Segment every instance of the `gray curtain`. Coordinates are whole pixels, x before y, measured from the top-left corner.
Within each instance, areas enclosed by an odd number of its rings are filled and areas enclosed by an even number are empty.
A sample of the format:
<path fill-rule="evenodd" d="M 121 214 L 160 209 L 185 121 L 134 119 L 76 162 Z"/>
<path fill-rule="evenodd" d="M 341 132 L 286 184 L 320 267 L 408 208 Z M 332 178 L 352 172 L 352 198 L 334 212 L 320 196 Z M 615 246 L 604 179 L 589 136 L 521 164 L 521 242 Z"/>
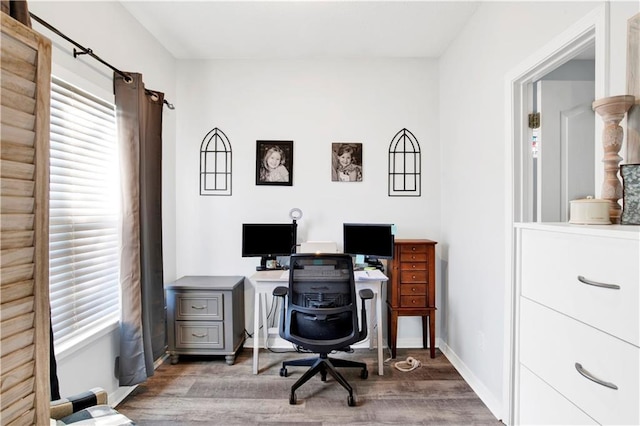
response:
<path fill-rule="evenodd" d="M 0 0 L 0 10 L 4 13 L 9 15 L 26 26 L 30 28 L 32 27 L 29 13 L 28 9 L 28 5 L 26 0 Z"/>
<path fill-rule="evenodd" d="M 119 145 L 122 188 L 122 235 L 120 284 L 122 294 L 120 332 L 120 356 L 117 364 L 120 386 L 129 386 L 143 382 L 154 373 L 153 362 L 166 351 L 166 318 L 163 279 L 161 185 L 162 155 L 162 118 L 164 94 L 146 90 L 140 74 L 130 73 L 132 81 L 127 83 L 119 74 L 114 74 L 114 83 Z"/>

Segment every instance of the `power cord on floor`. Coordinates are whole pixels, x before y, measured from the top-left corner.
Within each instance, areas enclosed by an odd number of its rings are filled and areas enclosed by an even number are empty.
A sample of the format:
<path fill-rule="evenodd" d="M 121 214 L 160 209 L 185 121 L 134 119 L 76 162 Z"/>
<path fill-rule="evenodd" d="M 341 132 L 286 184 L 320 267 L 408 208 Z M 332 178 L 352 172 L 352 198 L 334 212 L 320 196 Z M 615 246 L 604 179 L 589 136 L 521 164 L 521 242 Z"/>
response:
<path fill-rule="evenodd" d="M 414 370 L 420 367 L 422 363 L 418 360 L 412 357 L 408 357 L 405 361 L 399 361 L 394 364 L 395 368 L 401 371 L 405 372 L 409 372 Z"/>

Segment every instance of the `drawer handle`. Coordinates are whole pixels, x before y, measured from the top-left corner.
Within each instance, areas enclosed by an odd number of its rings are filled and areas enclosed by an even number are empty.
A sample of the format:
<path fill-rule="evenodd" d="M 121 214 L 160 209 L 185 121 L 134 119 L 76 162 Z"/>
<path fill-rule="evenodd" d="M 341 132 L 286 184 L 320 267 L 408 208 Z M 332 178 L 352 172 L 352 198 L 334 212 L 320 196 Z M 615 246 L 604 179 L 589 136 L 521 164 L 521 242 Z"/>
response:
<path fill-rule="evenodd" d="M 191 307 L 192 309 L 201 310 L 206 309 L 206 306 L 196 306 L 192 305 Z"/>
<path fill-rule="evenodd" d="M 576 370 L 584 377 L 592 381 L 605 387 L 612 388 L 610 389 L 618 390 L 618 388 L 615 384 L 598 379 L 585 369 L 583 368 L 581 364 L 576 362 L 575 365 Z"/>
<path fill-rule="evenodd" d="M 207 337 L 207 334 L 200 334 L 192 333 L 193 338 L 194 337 L 201 338 Z"/>
<path fill-rule="evenodd" d="M 616 284 L 612 284 L 602 283 L 590 280 L 580 275 L 577 278 L 579 281 L 585 284 L 603 288 L 614 289 L 618 290 L 622 287 Z"/>
<path fill-rule="evenodd" d="M 416 279 L 416 276 L 414 275 L 413 274 L 412 279 Z"/>

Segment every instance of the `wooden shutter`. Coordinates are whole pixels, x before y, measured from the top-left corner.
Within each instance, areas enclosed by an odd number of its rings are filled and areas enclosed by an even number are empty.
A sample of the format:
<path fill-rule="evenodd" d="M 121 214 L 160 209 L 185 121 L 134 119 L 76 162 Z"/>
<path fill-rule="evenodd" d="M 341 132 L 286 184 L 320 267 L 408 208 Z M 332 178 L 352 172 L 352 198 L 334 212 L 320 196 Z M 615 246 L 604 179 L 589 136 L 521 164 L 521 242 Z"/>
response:
<path fill-rule="evenodd" d="M 0 43 L 1 54 L 0 127 L 0 336 L 0 421 L 2 425 L 19 425 L 48 424 L 50 392 L 49 377 L 49 305 L 48 272 L 49 114 L 51 66 L 51 45 L 49 40 L 3 13 L 0 13 L 2 33 Z"/>

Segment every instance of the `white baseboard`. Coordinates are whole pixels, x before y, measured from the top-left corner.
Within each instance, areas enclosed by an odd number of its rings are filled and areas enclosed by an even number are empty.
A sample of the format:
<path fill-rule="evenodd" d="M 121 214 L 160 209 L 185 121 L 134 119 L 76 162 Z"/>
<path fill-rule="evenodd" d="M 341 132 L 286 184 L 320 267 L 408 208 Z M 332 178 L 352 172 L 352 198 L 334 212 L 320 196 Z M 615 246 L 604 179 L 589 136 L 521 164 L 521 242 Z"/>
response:
<path fill-rule="evenodd" d="M 491 412 L 498 420 L 502 420 L 502 405 L 501 403 L 468 368 L 460 359 L 451 348 L 442 342 L 441 341 L 439 347 L 441 351 L 447 358 L 460 374 Z"/>

